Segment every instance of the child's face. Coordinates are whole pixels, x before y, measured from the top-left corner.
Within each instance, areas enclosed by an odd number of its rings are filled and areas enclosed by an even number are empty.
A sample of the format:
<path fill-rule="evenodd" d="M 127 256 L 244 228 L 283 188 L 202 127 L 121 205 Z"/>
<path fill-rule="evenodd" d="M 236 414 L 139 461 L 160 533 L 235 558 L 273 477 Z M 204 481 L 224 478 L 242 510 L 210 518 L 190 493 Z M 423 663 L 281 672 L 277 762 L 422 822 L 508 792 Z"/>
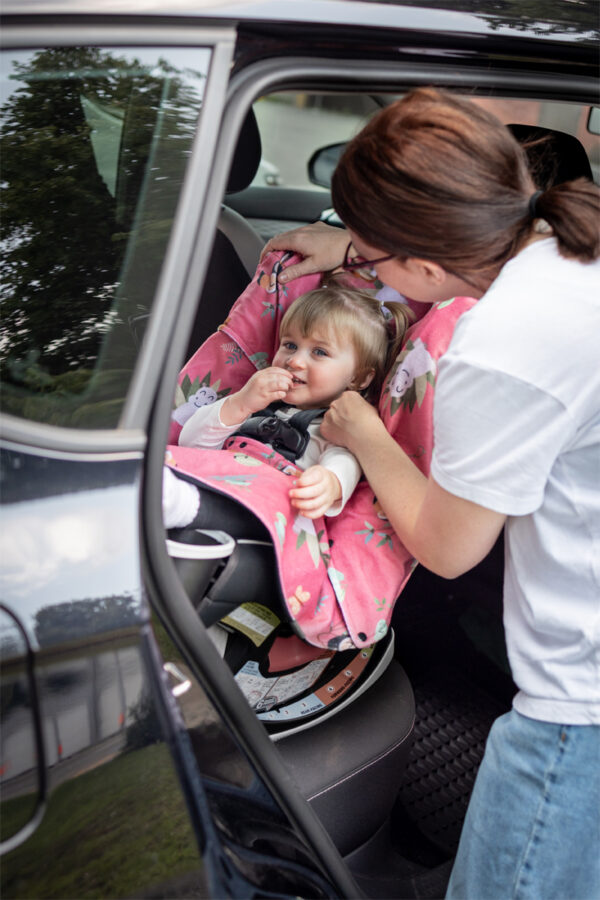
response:
<path fill-rule="evenodd" d="M 289 370 L 293 377 L 293 383 L 285 398 L 285 402 L 303 409 L 326 407 L 349 387 L 360 389 L 363 385 L 356 385 L 354 381 L 357 365 L 356 354 L 353 346 L 348 339 L 336 338 L 326 327 L 320 326 L 309 336 L 303 336 L 298 328 L 292 324 L 281 335 L 279 348 L 273 360 L 273 365 Z"/>

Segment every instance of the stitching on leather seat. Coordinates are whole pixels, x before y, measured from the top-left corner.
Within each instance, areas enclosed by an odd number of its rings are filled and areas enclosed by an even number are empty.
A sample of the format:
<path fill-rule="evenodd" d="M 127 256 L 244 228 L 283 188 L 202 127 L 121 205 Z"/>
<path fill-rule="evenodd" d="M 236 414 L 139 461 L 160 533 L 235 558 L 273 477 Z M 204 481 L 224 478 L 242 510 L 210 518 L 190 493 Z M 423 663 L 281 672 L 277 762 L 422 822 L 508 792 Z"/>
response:
<path fill-rule="evenodd" d="M 336 787 L 353 778 L 360 773 L 365 771 L 382 760 L 402 746 L 411 735 L 414 730 L 414 716 L 409 731 L 402 739 L 382 754 L 374 759 L 354 770 L 339 780 L 315 793 L 306 798 L 309 802 L 335 789 Z"/>

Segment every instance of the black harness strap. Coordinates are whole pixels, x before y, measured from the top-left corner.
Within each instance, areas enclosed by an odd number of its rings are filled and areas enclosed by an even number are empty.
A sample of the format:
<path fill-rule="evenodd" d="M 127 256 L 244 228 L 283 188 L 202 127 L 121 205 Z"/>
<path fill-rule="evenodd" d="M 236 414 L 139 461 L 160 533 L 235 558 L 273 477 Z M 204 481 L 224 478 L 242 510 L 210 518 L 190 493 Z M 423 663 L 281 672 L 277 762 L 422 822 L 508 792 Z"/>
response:
<path fill-rule="evenodd" d="M 255 413 L 232 435 L 250 437 L 270 445 L 290 462 L 294 462 L 303 455 L 310 439 L 309 426 L 314 419 L 325 414 L 326 409 L 299 410 L 288 420 L 283 419 L 275 414 L 277 410 L 285 408 L 287 404 L 277 403 Z"/>

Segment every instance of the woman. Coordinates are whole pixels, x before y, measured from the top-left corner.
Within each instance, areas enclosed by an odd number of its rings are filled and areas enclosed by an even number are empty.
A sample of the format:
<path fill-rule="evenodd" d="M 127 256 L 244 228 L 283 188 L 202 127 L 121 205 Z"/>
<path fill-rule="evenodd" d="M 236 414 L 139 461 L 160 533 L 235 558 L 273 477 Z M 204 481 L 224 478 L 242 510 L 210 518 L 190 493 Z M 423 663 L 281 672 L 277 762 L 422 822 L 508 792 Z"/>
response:
<path fill-rule="evenodd" d="M 600 443 L 600 281 L 599 190 L 583 179 L 537 192 L 522 149 L 500 122 L 470 101 L 431 89 L 418 89 L 378 114 L 348 146 L 332 179 L 333 203 L 348 232 L 317 225 L 271 239 L 265 250 L 288 249 L 302 253 L 305 260 L 285 271 L 288 278 L 341 263 L 348 240 L 385 284 L 416 301 L 431 303 L 466 294 L 482 299 L 459 320 L 449 349 L 439 365 L 434 414 L 435 444 L 429 479 L 421 474 L 384 428 L 375 410 L 353 391 L 333 402 L 321 428 L 326 437 L 354 453 L 400 539 L 424 566 L 445 577 L 457 577 L 484 558 L 505 525 L 504 621 L 513 677 L 519 689 L 510 712 L 493 726 L 471 800 L 447 896 L 456 898 L 559 897 L 600 897 Z"/>

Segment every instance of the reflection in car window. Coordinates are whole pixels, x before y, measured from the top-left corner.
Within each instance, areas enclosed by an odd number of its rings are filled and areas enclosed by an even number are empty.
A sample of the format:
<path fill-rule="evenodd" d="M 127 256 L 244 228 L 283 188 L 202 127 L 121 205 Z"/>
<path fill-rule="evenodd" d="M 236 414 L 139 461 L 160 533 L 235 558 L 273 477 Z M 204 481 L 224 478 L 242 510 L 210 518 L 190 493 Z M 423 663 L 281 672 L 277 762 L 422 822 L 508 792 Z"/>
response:
<path fill-rule="evenodd" d="M 4 262 L 1 292 L 0 346 L 3 412 L 38 421 L 78 428 L 109 428 L 117 425 L 134 366 L 147 314 L 151 305 L 201 105 L 210 50 L 195 50 L 191 69 L 189 50 L 66 48 L 4 53 L 1 58 L 2 118 L 1 155 L 1 243 Z"/>

